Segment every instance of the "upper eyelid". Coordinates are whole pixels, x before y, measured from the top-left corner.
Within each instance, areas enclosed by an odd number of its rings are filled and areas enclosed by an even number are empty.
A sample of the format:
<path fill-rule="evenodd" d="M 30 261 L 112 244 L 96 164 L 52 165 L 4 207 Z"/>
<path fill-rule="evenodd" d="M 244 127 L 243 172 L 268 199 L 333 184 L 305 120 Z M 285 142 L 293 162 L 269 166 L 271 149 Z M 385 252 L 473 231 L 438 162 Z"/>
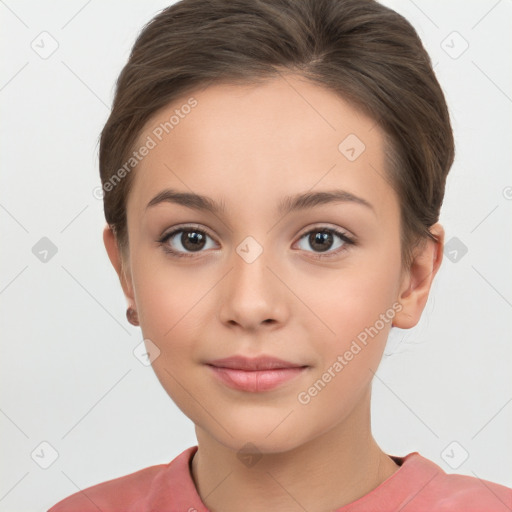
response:
<path fill-rule="evenodd" d="M 179 232 L 184 231 L 190 231 L 195 230 L 203 232 L 212 238 L 216 238 L 210 233 L 209 229 L 199 225 L 193 224 L 186 224 L 184 225 L 179 225 L 165 231 L 160 237 L 160 239 L 166 238 Z"/>
<path fill-rule="evenodd" d="M 345 228 L 330 226 L 329 223 L 323 223 L 325 224 L 320 223 L 320 224 L 312 226 L 312 227 L 305 228 L 305 230 L 301 232 L 300 237 L 301 237 L 310 232 L 315 230 L 319 230 L 319 231 L 323 229 L 327 231 L 331 231 L 335 232 L 336 231 L 340 232 L 350 238 L 353 238 L 353 235 L 347 230 Z"/>

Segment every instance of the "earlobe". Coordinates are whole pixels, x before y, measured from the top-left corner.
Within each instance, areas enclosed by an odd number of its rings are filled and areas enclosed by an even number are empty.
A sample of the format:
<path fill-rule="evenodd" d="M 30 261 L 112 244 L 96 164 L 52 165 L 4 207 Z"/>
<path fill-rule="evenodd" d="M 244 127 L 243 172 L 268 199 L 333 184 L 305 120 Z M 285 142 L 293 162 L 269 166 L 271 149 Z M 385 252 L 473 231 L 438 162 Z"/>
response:
<path fill-rule="evenodd" d="M 132 284 L 130 275 L 126 268 L 126 262 L 123 262 L 123 258 L 121 252 L 117 239 L 111 227 L 107 224 L 103 231 L 103 240 L 109 258 L 118 276 L 124 293 L 126 297 L 131 305 L 135 304 Z"/>
<path fill-rule="evenodd" d="M 413 328 L 419 321 L 422 313 L 427 301 L 433 280 L 442 262 L 444 242 L 444 229 L 438 222 L 430 228 L 431 233 L 437 238 L 437 243 L 429 239 L 425 240 L 423 244 L 418 247 L 409 270 L 405 273 L 399 295 L 397 300 L 402 306 L 401 311 L 396 314 L 392 325 L 404 329 Z"/>

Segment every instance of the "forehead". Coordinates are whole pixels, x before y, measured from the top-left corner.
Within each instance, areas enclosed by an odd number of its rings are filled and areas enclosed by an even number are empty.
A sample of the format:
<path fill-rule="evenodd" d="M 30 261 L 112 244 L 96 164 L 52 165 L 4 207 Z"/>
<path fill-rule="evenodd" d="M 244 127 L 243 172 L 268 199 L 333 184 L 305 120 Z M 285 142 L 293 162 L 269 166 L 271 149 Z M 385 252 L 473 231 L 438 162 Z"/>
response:
<path fill-rule="evenodd" d="M 218 84 L 182 97 L 160 111 L 146 124 L 139 137 L 136 147 L 151 139 L 153 147 L 137 165 L 129 201 L 136 209 L 143 209 L 151 198 L 166 187 L 208 195 L 229 205 L 231 199 L 236 198 L 248 207 L 263 208 L 270 202 L 278 202 L 280 197 L 313 189 L 343 188 L 374 203 L 376 210 L 391 206 L 396 208 L 392 190 L 383 178 L 386 164 L 384 135 L 376 122 L 330 90 L 293 75 L 282 75 L 263 83 L 248 85 Z"/>

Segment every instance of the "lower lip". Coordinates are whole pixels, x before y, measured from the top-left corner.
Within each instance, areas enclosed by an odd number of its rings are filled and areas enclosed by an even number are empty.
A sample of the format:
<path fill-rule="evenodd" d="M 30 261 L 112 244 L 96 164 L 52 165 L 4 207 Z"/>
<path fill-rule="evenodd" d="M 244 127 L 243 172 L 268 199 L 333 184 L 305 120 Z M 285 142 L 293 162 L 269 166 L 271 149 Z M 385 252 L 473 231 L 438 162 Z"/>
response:
<path fill-rule="evenodd" d="M 250 371 L 226 368 L 209 365 L 216 377 L 230 387 L 240 390 L 250 392 L 259 392 L 271 390 L 287 382 L 296 377 L 306 370 L 306 367 L 281 368 L 272 370 L 260 370 Z"/>

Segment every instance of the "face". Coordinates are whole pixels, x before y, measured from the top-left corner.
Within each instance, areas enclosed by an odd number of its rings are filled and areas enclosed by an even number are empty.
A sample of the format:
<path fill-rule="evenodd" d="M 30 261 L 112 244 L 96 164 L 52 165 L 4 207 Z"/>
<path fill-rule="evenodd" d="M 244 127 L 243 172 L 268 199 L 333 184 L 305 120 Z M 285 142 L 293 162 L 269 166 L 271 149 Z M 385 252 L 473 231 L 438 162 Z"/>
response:
<path fill-rule="evenodd" d="M 383 134 L 375 122 L 330 91 L 292 75 L 255 86 L 215 85 L 191 95 L 198 103 L 192 108 L 183 108 L 189 96 L 163 110 L 149 122 L 138 140 L 157 143 L 137 165 L 127 205 L 129 248 L 127 293 L 136 306 L 143 335 L 161 350 L 152 365 L 161 383 L 172 399 L 197 426 L 224 445 L 236 449 L 251 441 L 263 452 L 279 452 L 299 446 L 346 421 L 368 393 L 373 373 L 379 364 L 398 305 L 402 282 L 400 251 L 399 200 L 384 177 L 386 165 Z M 210 366 L 213 361 L 235 356 L 280 358 L 294 367 L 289 369 L 247 371 Z M 176 200 L 167 192 L 204 195 L 212 208 L 200 208 L 200 200 Z M 181 115 L 168 134 L 154 129 L 169 120 L 177 108 Z M 312 197 L 296 201 L 304 193 Z"/>

